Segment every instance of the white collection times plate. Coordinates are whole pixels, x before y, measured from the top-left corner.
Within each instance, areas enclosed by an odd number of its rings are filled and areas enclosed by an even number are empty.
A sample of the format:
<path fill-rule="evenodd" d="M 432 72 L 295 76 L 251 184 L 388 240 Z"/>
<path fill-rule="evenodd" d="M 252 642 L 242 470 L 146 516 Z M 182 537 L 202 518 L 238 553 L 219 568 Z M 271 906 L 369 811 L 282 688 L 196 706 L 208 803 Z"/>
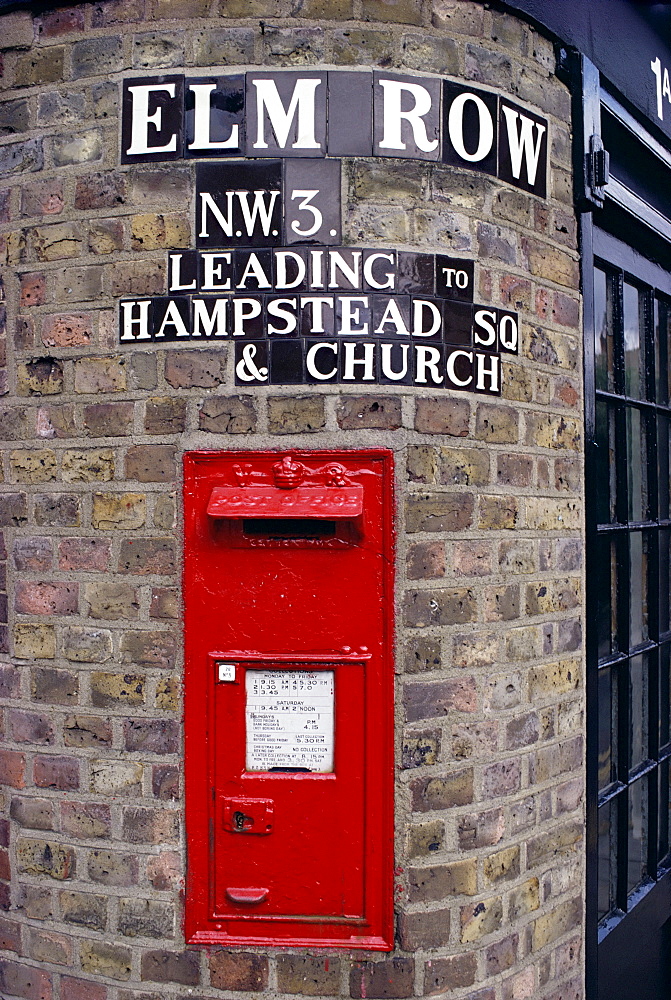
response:
<path fill-rule="evenodd" d="M 334 730 L 334 670 L 266 670 L 248 669 L 246 675 L 246 771 L 267 771 L 278 768 L 287 769 L 299 768 L 324 773 L 333 771 Z"/>

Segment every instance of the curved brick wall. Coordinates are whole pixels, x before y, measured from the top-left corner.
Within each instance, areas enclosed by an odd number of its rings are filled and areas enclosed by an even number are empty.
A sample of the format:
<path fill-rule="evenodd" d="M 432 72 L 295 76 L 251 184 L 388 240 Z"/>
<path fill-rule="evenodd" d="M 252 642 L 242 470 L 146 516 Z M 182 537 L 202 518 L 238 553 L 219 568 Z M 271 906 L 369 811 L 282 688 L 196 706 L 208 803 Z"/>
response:
<path fill-rule="evenodd" d="M 581 500 L 582 398 L 577 242 L 572 204 L 568 90 L 555 78 L 552 45 L 515 18 L 471 2 L 386 0 L 105 0 L 31 16 L 25 9 L 0 17 L 4 70 L 0 108 L 0 210 L 6 331 L 0 340 L 3 364 L 0 434 L 5 444 L 0 499 L 4 546 L 0 688 L 0 995 L 33 1000 L 150 1000 L 247 994 L 358 997 L 454 996 L 491 1000 L 572 1000 L 582 995 L 581 939 L 583 863 Z M 189 449 L 371 447 L 395 450 L 398 500 L 396 874 L 397 945 L 391 954 L 250 948 L 239 950 L 185 948 L 181 927 L 185 870 L 181 767 L 180 454 Z M 117 300 L 166 293 L 166 250 L 193 243 L 194 162 L 119 166 L 119 99 L 121 78 L 169 73 L 192 75 L 256 67 L 374 67 L 438 75 L 504 94 L 549 121 L 548 199 L 537 198 L 483 173 L 424 161 L 348 158 L 343 163 L 343 243 L 444 253 L 475 260 L 475 299 L 520 314 L 520 354 L 505 361 L 502 398 L 401 386 L 235 386 L 231 347 L 170 344 L 161 350 L 117 342 Z"/>

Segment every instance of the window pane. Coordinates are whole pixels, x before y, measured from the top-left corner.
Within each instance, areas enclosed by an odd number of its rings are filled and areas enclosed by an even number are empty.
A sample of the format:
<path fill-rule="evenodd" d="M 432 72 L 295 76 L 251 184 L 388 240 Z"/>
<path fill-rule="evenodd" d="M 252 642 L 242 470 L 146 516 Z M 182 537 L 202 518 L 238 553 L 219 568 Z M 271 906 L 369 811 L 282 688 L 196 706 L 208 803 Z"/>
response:
<path fill-rule="evenodd" d="M 636 767 L 648 758 L 648 654 L 642 654 L 631 659 L 629 665 L 629 766 L 630 770 Z"/>
<path fill-rule="evenodd" d="M 595 376 L 597 389 L 614 390 L 614 355 L 611 282 L 605 272 L 597 268 L 594 277 L 594 316 L 595 338 Z"/>
<path fill-rule="evenodd" d="M 611 523 L 615 521 L 616 506 L 615 453 L 615 433 L 614 410 L 604 402 L 597 402 L 596 411 L 596 422 L 597 466 L 595 479 L 596 483 L 596 509 L 597 523 Z"/>
<path fill-rule="evenodd" d="M 655 359 L 656 381 L 656 397 L 658 402 L 663 404 L 669 401 L 669 379 L 671 375 L 669 368 L 669 338 L 671 313 L 665 300 L 655 299 Z"/>
<path fill-rule="evenodd" d="M 629 534 L 630 580 L 630 649 L 647 640 L 649 636 L 648 631 L 648 538 L 643 532 L 635 531 Z"/>
<path fill-rule="evenodd" d="M 598 785 L 600 792 L 616 779 L 617 729 L 617 674 L 615 668 L 602 668 L 598 675 L 599 744 L 598 773 Z"/>
<path fill-rule="evenodd" d="M 645 420 L 640 410 L 634 407 L 627 407 L 626 412 L 627 470 L 628 516 L 629 521 L 639 521 L 646 520 L 648 516 L 648 489 L 647 478 Z"/>
<path fill-rule="evenodd" d="M 663 635 L 669 631 L 671 624 L 671 590 L 670 567 L 671 560 L 670 556 L 671 534 L 668 530 L 659 530 L 659 634 Z"/>
<path fill-rule="evenodd" d="M 623 288 L 624 347 L 625 355 L 625 391 L 627 395 L 636 398 L 644 398 L 645 394 L 644 345 L 644 329 L 642 320 L 643 312 L 643 298 L 636 287 L 625 282 Z"/>
<path fill-rule="evenodd" d="M 616 647 L 617 569 L 615 540 L 601 536 L 596 543 L 596 553 L 592 570 L 597 598 L 597 620 L 598 652 L 599 660 L 609 657 Z"/>
<path fill-rule="evenodd" d="M 648 810 L 647 778 L 643 777 L 628 787 L 628 866 L 627 893 L 631 893 L 643 880 L 647 873 Z"/>
<path fill-rule="evenodd" d="M 670 805 L 669 786 L 669 778 L 670 772 L 668 759 L 660 764 L 659 773 L 659 834 L 658 857 L 661 862 L 669 852 L 669 809 Z"/>
<path fill-rule="evenodd" d="M 612 800 L 600 808 L 598 812 L 598 919 L 601 919 L 608 914 L 615 904 L 616 892 L 617 824 L 616 820 L 617 810 L 616 801 Z"/>
<path fill-rule="evenodd" d="M 668 743 L 671 735 L 670 715 L 671 711 L 671 689 L 670 684 L 671 646 L 664 644 L 659 651 L 659 742 L 660 748 L 664 748 Z"/>
<path fill-rule="evenodd" d="M 667 415 L 658 414 L 657 419 L 658 480 L 658 515 L 661 520 L 669 517 L 669 421 Z"/>

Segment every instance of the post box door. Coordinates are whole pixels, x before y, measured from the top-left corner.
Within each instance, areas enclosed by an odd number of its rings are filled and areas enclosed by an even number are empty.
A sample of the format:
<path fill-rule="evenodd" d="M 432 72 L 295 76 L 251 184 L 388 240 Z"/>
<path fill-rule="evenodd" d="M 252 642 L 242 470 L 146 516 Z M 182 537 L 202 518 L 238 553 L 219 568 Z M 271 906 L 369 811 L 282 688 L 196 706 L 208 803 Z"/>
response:
<path fill-rule="evenodd" d="M 271 660 L 236 664 L 237 682 L 218 682 L 215 697 L 217 730 L 231 735 L 235 760 L 215 754 L 214 768 L 221 811 L 215 850 L 215 908 L 218 915 L 246 919 L 252 914 L 364 920 L 365 814 L 363 758 L 364 711 L 364 665 L 362 661 L 280 663 Z M 336 747 L 335 732 L 345 734 Z"/>
<path fill-rule="evenodd" d="M 188 862 L 186 931 L 191 942 L 322 944 L 383 949 L 391 947 L 393 672 L 391 662 L 391 455 L 381 451 L 333 453 L 192 453 L 185 457 L 185 719 Z"/>

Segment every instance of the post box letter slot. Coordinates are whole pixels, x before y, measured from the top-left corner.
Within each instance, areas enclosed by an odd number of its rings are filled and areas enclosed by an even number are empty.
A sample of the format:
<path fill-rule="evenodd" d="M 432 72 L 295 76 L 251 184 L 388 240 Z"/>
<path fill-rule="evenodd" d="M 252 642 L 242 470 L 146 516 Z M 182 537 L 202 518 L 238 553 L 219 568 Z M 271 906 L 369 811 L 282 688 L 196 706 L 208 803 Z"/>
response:
<path fill-rule="evenodd" d="M 336 522 L 332 520 L 301 518 L 244 518 L 242 523 L 244 534 L 249 537 L 265 537 L 275 539 L 295 538 L 299 539 L 332 538 L 336 533 Z"/>
<path fill-rule="evenodd" d="M 249 905 L 258 904 L 265 901 L 268 897 L 269 891 L 267 888 L 236 888 L 230 887 L 226 889 L 226 896 L 232 903 Z"/>

